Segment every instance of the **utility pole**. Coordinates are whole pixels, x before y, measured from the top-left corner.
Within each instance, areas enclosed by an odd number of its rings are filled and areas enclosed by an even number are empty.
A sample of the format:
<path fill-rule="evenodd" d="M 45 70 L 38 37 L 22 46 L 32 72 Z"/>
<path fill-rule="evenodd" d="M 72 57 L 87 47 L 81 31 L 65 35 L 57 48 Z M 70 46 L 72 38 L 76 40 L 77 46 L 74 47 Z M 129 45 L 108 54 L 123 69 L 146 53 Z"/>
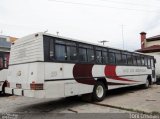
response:
<path fill-rule="evenodd" d="M 58 31 L 56 32 L 57 36 L 59 36 L 59 32 Z"/>
<path fill-rule="evenodd" d="M 122 29 L 122 35 L 123 47 L 123 51 L 124 49 L 124 30 L 123 32 L 124 28 L 124 26 L 123 23 L 121 27 Z"/>
<path fill-rule="evenodd" d="M 103 40 L 98 42 L 101 43 L 102 43 L 104 46 L 106 42 L 110 42 L 109 41 Z"/>

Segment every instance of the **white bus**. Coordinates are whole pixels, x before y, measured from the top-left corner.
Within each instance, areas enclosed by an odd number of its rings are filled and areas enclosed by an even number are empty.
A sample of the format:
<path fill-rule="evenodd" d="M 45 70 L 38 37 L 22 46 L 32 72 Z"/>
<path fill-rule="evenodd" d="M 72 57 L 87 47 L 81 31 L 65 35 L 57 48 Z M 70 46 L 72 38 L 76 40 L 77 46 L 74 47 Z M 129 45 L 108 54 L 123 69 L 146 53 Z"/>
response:
<path fill-rule="evenodd" d="M 75 95 L 92 94 L 92 98 L 96 101 L 100 101 L 104 99 L 106 91 L 112 89 L 129 86 L 138 85 L 142 84 L 148 87 L 155 81 L 155 72 L 154 57 L 137 53 L 116 49 L 102 46 L 85 42 L 79 41 L 72 39 L 49 34 L 47 33 L 38 33 L 29 35 L 18 40 L 11 46 L 10 61 L 8 74 L 7 79 L 8 83 L 5 89 L 6 93 L 25 96 L 29 97 L 44 98 L 54 98 L 74 96 Z"/>
<path fill-rule="evenodd" d="M 0 93 L 4 93 L 5 91 L 4 92 L 5 89 L 7 77 L 7 72 L 8 66 L 9 62 L 8 64 L 9 60 L 9 52 L 0 51 Z"/>

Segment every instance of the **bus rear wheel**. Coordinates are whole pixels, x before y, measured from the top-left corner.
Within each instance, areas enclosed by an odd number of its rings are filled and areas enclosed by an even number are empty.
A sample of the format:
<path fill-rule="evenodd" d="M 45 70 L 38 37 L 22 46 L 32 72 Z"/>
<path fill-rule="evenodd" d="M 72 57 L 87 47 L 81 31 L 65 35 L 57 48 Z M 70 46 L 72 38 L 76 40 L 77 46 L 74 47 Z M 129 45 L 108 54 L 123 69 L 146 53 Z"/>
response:
<path fill-rule="evenodd" d="M 97 101 L 98 102 L 102 101 L 105 97 L 106 93 L 106 89 L 104 84 L 103 83 L 103 82 L 98 81 L 95 85 L 93 90 L 92 97 L 93 101 Z"/>

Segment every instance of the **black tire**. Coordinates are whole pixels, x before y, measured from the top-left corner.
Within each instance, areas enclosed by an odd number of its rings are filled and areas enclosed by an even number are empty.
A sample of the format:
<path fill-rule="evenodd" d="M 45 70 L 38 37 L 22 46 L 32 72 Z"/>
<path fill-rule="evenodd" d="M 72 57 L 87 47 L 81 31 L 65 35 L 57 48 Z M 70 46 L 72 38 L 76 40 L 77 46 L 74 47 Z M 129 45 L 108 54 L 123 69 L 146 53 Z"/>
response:
<path fill-rule="evenodd" d="M 97 101 L 98 102 L 102 101 L 105 97 L 106 93 L 106 89 L 104 84 L 102 83 L 104 82 L 96 81 L 98 82 L 94 85 L 93 94 L 92 92 L 92 97 L 93 101 Z"/>

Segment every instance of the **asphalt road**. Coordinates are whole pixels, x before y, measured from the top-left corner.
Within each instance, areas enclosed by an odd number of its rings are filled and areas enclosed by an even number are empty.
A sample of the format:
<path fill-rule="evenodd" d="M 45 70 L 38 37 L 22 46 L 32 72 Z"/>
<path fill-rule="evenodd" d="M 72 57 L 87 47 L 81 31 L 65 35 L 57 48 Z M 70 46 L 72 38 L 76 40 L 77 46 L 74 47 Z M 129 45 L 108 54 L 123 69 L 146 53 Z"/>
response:
<path fill-rule="evenodd" d="M 109 119 L 120 118 L 118 119 L 141 117 L 143 116 L 138 114 L 142 113 L 139 111 L 141 110 L 135 110 L 138 109 L 131 105 L 132 104 L 131 100 L 135 100 L 135 96 L 138 103 L 137 97 L 141 97 L 140 103 L 137 104 L 141 103 L 144 105 L 142 109 L 147 107 L 148 106 L 150 107 L 153 102 L 155 104 L 159 97 L 160 93 L 157 93 L 157 92 L 160 88 L 159 86 L 154 86 L 150 89 L 146 90 L 140 87 L 135 87 L 125 88 L 109 91 L 106 95 L 106 96 L 105 100 L 99 103 L 89 103 L 84 101 L 79 97 L 66 98 L 54 99 L 42 99 L 30 98 L 21 96 L 3 95 L 0 96 L 0 111 L 1 115 L 0 118 L 6 119 L 12 118 L 16 119 L 21 118 L 27 118 L 25 119 L 32 118 L 44 118 L 46 119 L 54 117 L 61 119 L 62 118 L 91 118 L 93 119 L 102 118 L 102 119 L 107 117 Z M 157 96 L 153 97 L 155 101 L 149 101 L 150 105 L 148 105 L 148 101 L 143 102 L 143 98 L 142 97 L 146 96 L 152 92 L 156 92 Z M 160 107 L 160 106 L 157 102 L 157 108 Z M 149 115 L 147 111 L 146 113 L 148 115 Z M 143 103 L 147 103 L 146 105 L 144 104 Z"/>

